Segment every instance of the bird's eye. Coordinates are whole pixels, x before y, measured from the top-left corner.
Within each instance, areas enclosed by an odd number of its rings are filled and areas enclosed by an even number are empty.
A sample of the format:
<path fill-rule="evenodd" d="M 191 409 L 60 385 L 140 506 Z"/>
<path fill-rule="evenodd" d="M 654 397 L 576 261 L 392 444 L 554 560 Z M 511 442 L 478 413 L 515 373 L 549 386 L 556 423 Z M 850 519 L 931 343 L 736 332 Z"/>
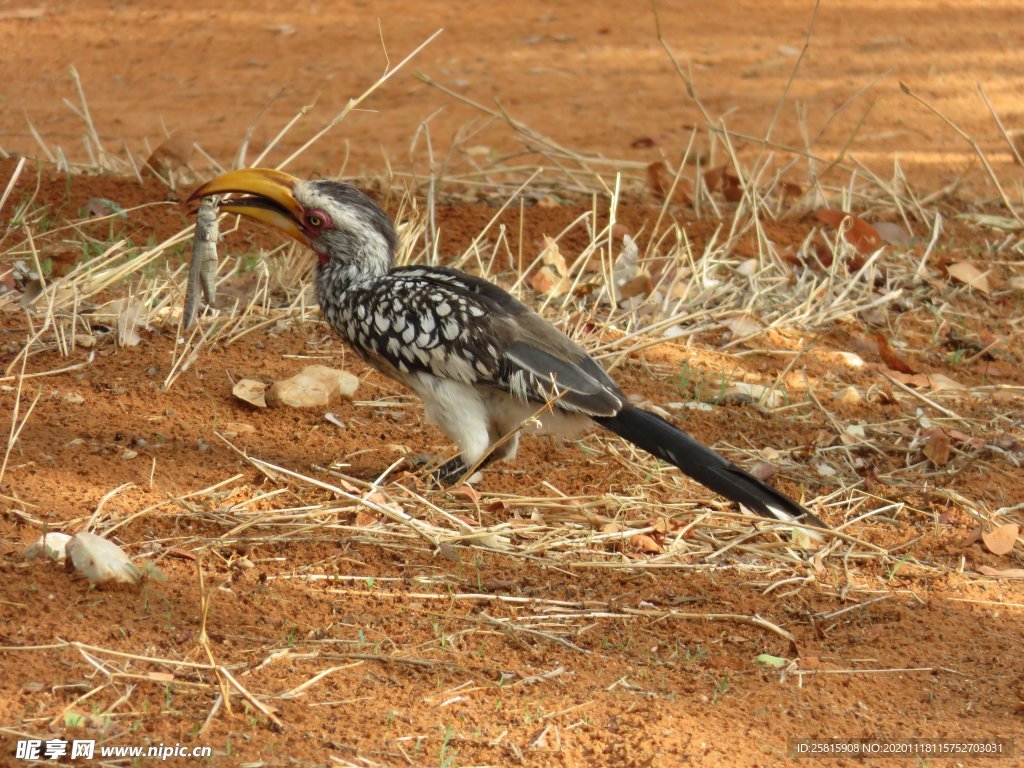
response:
<path fill-rule="evenodd" d="M 319 214 L 314 212 L 307 215 L 307 222 L 310 227 L 315 229 L 319 229 L 325 224 L 324 217 Z"/>

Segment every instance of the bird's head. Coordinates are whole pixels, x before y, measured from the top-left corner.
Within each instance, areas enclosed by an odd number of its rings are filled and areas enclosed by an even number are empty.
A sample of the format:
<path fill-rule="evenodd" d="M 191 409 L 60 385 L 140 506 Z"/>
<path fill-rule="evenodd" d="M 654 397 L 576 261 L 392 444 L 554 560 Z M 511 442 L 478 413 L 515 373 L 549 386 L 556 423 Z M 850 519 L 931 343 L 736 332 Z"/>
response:
<path fill-rule="evenodd" d="M 228 172 L 209 181 L 190 195 L 189 203 L 210 195 L 231 194 L 230 198 L 220 203 L 218 209 L 257 220 L 295 238 L 316 252 L 322 268 L 334 266 L 366 277 L 384 273 L 391 267 L 397 236 L 391 219 L 374 201 L 352 186 L 331 180 L 302 180 L 274 169 L 255 168 Z"/>

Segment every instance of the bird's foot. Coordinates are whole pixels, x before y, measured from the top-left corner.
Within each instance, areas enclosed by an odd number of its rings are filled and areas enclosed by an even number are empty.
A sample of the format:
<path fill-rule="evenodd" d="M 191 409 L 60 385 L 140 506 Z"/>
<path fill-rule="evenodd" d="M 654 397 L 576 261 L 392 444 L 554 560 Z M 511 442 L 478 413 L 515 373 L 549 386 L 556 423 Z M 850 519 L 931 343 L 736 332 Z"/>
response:
<path fill-rule="evenodd" d="M 416 469 L 425 472 L 428 478 L 438 485 L 445 487 L 453 485 L 464 479 L 469 469 L 459 455 L 438 464 L 438 457 L 427 454 L 421 454 L 408 459 Z"/>

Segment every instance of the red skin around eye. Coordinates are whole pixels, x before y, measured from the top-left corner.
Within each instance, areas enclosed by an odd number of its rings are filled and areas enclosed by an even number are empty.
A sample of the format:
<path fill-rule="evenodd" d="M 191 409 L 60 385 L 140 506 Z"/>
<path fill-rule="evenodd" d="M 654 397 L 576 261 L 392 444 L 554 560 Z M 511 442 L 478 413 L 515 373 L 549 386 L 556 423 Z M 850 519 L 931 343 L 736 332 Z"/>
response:
<path fill-rule="evenodd" d="M 317 246 L 316 239 L 322 231 L 329 229 L 333 226 L 333 222 L 329 215 L 319 210 L 308 211 L 303 217 L 302 227 L 313 248 L 317 255 L 318 259 L 321 264 L 326 264 L 329 260 L 329 254 L 322 250 Z M 315 226 L 310 222 L 310 218 L 319 219 L 319 225 Z"/>
<path fill-rule="evenodd" d="M 324 212 L 317 210 L 306 212 L 303 218 L 303 227 L 307 230 L 307 234 L 316 234 L 323 230 L 330 229 L 333 225 L 331 217 Z M 319 223 L 314 225 L 311 219 L 316 219 Z"/>

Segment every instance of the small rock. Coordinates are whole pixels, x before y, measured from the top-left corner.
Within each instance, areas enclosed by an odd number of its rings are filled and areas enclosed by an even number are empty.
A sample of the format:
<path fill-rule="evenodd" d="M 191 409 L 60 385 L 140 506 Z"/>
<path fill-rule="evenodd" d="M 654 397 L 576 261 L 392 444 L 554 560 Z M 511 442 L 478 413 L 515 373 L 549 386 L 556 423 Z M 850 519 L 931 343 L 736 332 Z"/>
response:
<path fill-rule="evenodd" d="M 67 555 L 74 568 L 92 583 L 120 582 L 135 584 L 141 579 L 141 572 L 133 565 L 125 552 L 117 545 L 97 535 L 81 531 L 68 541 L 66 547 Z"/>
<path fill-rule="evenodd" d="M 852 386 L 848 386 L 834 393 L 834 399 L 845 405 L 854 405 L 858 404 L 862 401 L 862 397 L 857 389 Z"/>
<path fill-rule="evenodd" d="M 339 397 L 350 398 L 356 391 L 358 384 L 358 378 L 349 372 L 320 365 L 305 366 L 297 375 L 274 383 L 267 389 L 265 399 L 269 407 L 287 406 L 296 408 L 309 407 L 322 407 L 328 405 L 332 399 Z"/>
<path fill-rule="evenodd" d="M 266 396 L 266 385 L 262 382 L 250 379 L 242 379 L 235 383 L 232 392 L 234 396 L 248 403 L 257 407 L 263 408 L 267 407 Z"/>
<path fill-rule="evenodd" d="M 42 536 L 24 551 L 24 560 L 33 560 L 42 555 L 63 563 L 66 559 L 66 547 L 72 536 L 59 532 L 49 532 Z"/>
<path fill-rule="evenodd" d="M 225 435 L 230 436 L 234 435 L 255 433 L 256 429 L 253 425 L 242 422 L 226 422 L 223 426 L 222 431 Z"/>
<path fill-rule="evenodd" d="M 318 379 L 299 374 L 290 378 L 275 382 L 266 390 L 265 400 L 268 407 L 275 408 L 286 406 L 294 408 L 321 407 L 328 405 L 330 401 L 330 391 L 327 384 Z"/>

